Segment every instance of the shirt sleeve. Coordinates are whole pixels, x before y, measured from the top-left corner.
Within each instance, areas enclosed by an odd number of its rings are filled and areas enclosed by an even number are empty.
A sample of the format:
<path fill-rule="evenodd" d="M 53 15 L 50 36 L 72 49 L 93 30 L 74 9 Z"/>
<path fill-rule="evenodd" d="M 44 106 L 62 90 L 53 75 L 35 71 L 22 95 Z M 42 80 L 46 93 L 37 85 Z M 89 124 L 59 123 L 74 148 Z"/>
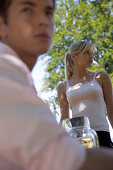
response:
<path fill-rule="evenodd" d="M 16 71 L 16 67 L 14 68 L 10 67 L 6 62 L 1 61 L 0 64 L 0 155 L 3 159 L 0 166 L 5 167 L 7 163 L 12 169 L 19 170 L 36 170 L 72 170 L 76 161 L 76 169 L 75 170 L 81 166 L 85 158 L 85 149 L 76 141 L 71 138 L 65 134 L 64 129 L 59 125 L 57 123 L 49 108 L 40 98 L 36 96 L 33 89 L 28 85 L 21 74 Z M 10 170 L 6 168 L 5 168 L 5 170 Z"/>
<path fill-rule="evenodd" d="M 83 164 L 85 160 L 86 156 L 86 150 L 81 144 L 76 141 L 76 139 L 73 139 L 67 135 L 68 136 L 62 135 L 57 136 L 55 140 L 49 141 L 49 142 L 38 154 L 34 155 L 34 156 L 31 160 L 28 165 L 28 170 L 79 170 Z"/>

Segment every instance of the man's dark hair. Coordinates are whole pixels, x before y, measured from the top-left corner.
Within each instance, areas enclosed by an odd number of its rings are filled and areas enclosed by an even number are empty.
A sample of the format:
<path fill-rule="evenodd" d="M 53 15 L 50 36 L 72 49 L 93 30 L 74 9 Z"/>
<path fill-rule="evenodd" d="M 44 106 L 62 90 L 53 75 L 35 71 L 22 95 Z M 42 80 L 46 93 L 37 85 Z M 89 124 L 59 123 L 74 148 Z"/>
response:
<path fill-rule="evenodd" d="M 5 22 L 7 21 L 8 9 L 12 1 L 13 0 L 0 0 L 0 16 L 2 16 L 4 18 Z"/>
<path fill-rule="evenodd" d="M 7 22 L 8 10 L 11 4 L 12 0 L 0 0 L 0 17 L 1 15 L 4 19 L 7 24 Z M 54 6 L 55 8 L 55 0 L 53 0 Z"/>

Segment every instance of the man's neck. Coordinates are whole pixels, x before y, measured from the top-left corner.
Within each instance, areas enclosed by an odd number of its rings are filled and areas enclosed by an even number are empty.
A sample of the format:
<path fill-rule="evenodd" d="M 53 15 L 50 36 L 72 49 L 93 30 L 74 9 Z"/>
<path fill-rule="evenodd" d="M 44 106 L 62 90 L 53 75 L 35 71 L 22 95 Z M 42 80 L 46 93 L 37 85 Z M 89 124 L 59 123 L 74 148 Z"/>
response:
<path fill-rule="evenodd" d="M 21 60 L 26 64 L 30 71 L 32 71 L 33 68 L 37 60 L 37 57 L 29 56 L 30 55 L 23 56 L 18 54 Z"/>
<path fill-rule="evenodd" d="M 31 72 L 37 60 L 38 56 L 38 55 L 33 54 L 35 55 L 28 53 L 26 53 L 22 51 L 15 49 L 6 42 L 1 42 L 8 46 L 8 47 L 12 52 L 13 50 L 14 55 L 19 58 L 24 62 L 24 65 L 25 63 Z"/>

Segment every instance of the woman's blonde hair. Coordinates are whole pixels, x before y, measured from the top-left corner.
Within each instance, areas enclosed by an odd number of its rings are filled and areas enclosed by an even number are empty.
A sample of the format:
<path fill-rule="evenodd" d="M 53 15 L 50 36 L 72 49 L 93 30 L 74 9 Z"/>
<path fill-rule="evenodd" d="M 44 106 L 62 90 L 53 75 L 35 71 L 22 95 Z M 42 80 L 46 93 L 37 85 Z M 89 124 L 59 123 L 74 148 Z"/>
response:
<path fill-rule="evenodd" d="M 65 57 L 65 77 L 68 81 L 70 79 L 73 73 L 73 68 L 74 64 L 71 56 L 73 53 L 77 54 L 83 51 L 88 51 L 86 50 L 92 49 L 94 53 L 95 50 L 96 52 L 96 49 L 94 45 L 90 42 L 89 42 L 86 40 L 81 40 L 76 42 L 72 44 L 71 44 L 70 48 Z"/>

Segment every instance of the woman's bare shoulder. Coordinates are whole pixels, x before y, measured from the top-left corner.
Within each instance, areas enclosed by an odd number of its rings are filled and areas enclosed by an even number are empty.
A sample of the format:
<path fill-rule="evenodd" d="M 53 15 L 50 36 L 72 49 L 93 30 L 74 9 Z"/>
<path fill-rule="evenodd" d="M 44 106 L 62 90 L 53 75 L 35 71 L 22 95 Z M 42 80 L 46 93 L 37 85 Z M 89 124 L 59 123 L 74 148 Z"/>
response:
<path fill-rule="evenodd" d="M 110 82 L 110 77 L 108 73 L 103 71 L 98 72 L 96 74 L 96 78 L 98 81 L 99 83 L 100 81 L 101 86 L 104 82 L 104 84 L 108 82 Z"/>
<path fill-rule="evenodd" d="M 66 91 L 67 85 L 67 81 L 63 81 L 65 82 L 61 82 L 57 85 L 57 89 L 60 91 Z"/>
<path fill-rule="evenodd" d="M 105 79 L 109 77 L 109 74 L 107 72 L 101 71 L 99 72 L 97 72 L 96 75 L 97 78 Z"/>

